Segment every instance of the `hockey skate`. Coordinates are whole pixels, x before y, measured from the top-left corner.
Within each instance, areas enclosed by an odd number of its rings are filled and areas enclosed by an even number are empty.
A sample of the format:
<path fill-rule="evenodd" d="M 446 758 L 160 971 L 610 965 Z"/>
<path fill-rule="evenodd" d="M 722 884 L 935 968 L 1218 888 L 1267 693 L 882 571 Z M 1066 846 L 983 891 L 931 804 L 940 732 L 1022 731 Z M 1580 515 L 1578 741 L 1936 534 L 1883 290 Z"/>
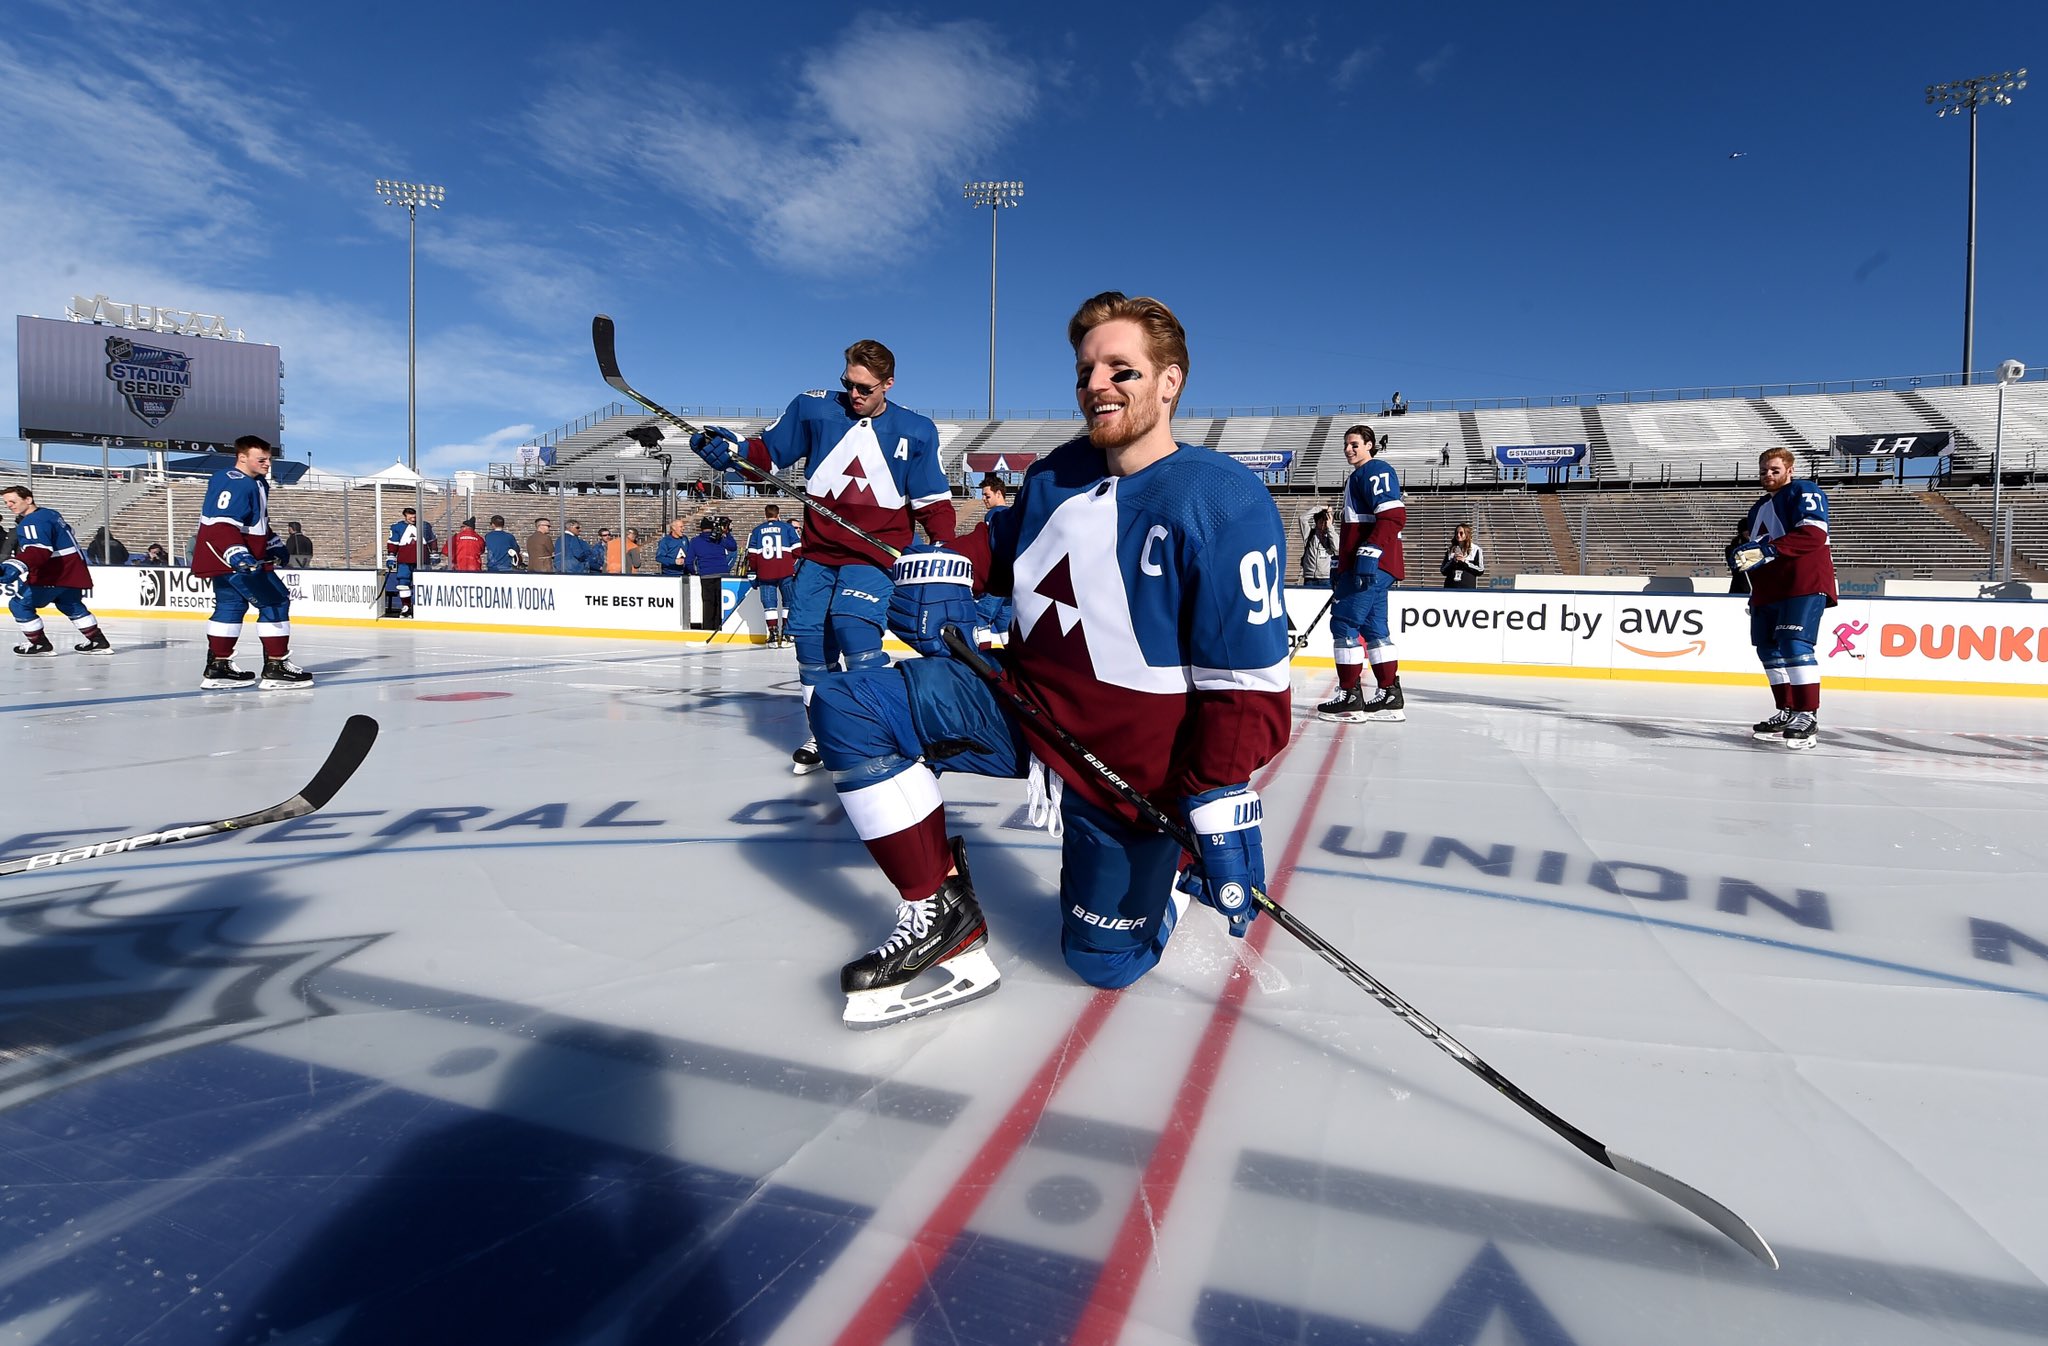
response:
<path fill-rule="evenodd" d="M 1793 712 L 1783 732 L 1784 747 L 1793 750 L 1807 750 L 1818 745 L 1818 727 L 1817 714 L 1803 712 Z"/>
<path fill-rule="evenodd" d="M 847 999 L 842 1021 L 851 1029 L 868 1029 L 895 1023 L 984 996 L 996 990 L 1001 977 L 986 950 L 987 925 L 975 898 L 961 838 L 949 840 L 957 873 L 946 878 L 937 893 L 927 900 L 901 903 L 894 932 L 880 947 L 842 968 L 841 985 Z"/>
<path fill-rule="evenodd" d="M 74 647 L 75 652 L 82 654 L 112 654 L 113 648 L 103 632 L 95 629 L 91 636 Z"/>
<path fill-rule="evenodd" d="M 1766 720 L 1756 723 L 1752 728 L 1753 737 L 1758 741 L 1775 742 L 1782 740 L 1786 728 L 1792 719 L 1794 713 L 1788 709 L 1781 708 Z"/>
<path fill-rule="evenodd" d="M 1400 682 L 1397 677 L 1387 686 L 1378 688 L 1373 696 L 1364 705 L 1362 719 L 1384 722 L 1405 722 L 1405 700 Z"/>
<path fill-rule="evenodd" d="M 816 738 L 812 737 L 792 753 L 792 773 L 801 777 L 817 770 L 822 766 L 822 757 L 819 751 Z"/>
<path fill-rule="evenodd" d="M 291 662 L 288 658 L 265 658 L 261 679 L 258 684 L 259 690 L 311 689 L 313 683 L 312 675 Z"/>
<path fill-rule="evenodd" d="M 1340 688 L 1332 700 L 1319 704 L 1316 708 L 1318 717 L 1323 720 L 1337 722 L 1360 722 L 1366 719 L 1366 700 L 1361 686 L 1345 689 Z"/>
<path fill-rule="evenodd" d="M 39 633 L 25 638 L 25 643 L 13 647 L 13 653 L 22 656 L 54 655 L 55 648 L 44 634 Z"/>
<path fill-rule="evenodd" d="M 255 673 L 238 670 L 228 659 L 209 659 L 202 675 L 201 688 L 207 690 L 230 689 L 244 686 L 256 680 Z"/>

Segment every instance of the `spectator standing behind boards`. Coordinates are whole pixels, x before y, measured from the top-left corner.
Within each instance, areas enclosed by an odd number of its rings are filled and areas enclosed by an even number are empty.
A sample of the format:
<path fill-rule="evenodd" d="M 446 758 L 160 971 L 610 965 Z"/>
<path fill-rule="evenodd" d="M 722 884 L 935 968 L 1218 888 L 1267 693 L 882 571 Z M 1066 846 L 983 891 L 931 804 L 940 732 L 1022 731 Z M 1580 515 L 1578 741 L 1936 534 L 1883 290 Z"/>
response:
<path fill-rule="evenodd" d="M 1330 508 L 1324 507 L 1316 510 L 1302 520 L 1301 584 L 1306 588 L 1329 589 L 1331 585 L 1331 572 L 1336 543 L 1330 523 L 1331 513 Z"/>
<path fill-rule="evenodd" d="M 96 530 L 86 549 L 87 561 L 91 563 L 120 566 L 127 564 L 129 556 L 128 548 L 116 537 L 112 537 L 105 527 Z"/>
<path fill-rule="evenodd" d="M 605 573 L 616 574 L 624 574 L 624 540 L 608 528 L 600 529 L 600 539 L 603 555 L 603 564 Z"/>
<path fill-rule="evenodd" d="M 453 568 L 458 571 L 482 572 L 485 546 L 484 538 L 475 527 L 476 521 L 473 516 L 463 520 L 461 525 L 453 536 L 450 544 Z"/>
<path fill-rule="evenodd" d="M 1485 572 L 1485 562 L 1483 550 L 1473 537 L 1471 525 L 1459 524 L 1455 528 L 1453 537 L 1447 547 L 1440 569 L 1445 579 L 1444 587 L 1454 589 L 1476 589 L 1477 578 Z"/>
<path fill-rule="evenodd" d="M 489 573 L 509 573 L 520 569 L 523 560 L 515 536 L 507 529 L 502 515 L 492 515 L 490 521 L 490 531 L 484 535 L 484 568 Z"/>
<path fill-rule="evenodd" d="M 770 646 L 779 646 L 787 641 L 786 624 L 793 579 L 801 548 L 801 534 L 794 524 L 780 519 L 780 506 L 770 502 L 764 506 L 764 522 L 751 531 L 747 549 L 748 563 L 759 585 L 762 606 Z"/>
<path fill-rule="evenodd" d="M 549 520 L 543 517 L 534 519 L 534 532 L 528 535 L 523 550 L 527 568 L 534 573 L 552 573 L 556 568 L 556 539 Z"/>
<path fill-rule="evenodd" d="M 10 484 L 0 491 L 0 501 L 19 521 L 16 553 L 0 564 L 0 588 L 25 640 L 13 652 L 23 656 L 52 655 L 55 651 L 37 609 L 52 605 L 71 621 L 82 642 L 74 646 L 78 653 L 109 654 L 112 647 L 81 598 L 93 588 L 90 570 L 67 523 L 56 510 L 37 506 L 30 487 Z"/>
<path fill-rule="evenodd" d="M 172 562 L 169 555 L 161 544 L 152 543 L 147 547 L 142 564 L 149 566 L 169 566 Z"/>
<path fill-rule="evenodd" d="M 285 539 L 287 551 L 286 565 L 290 568 L 306 568 L 311 565 L 314 549 L 310 537 L 303 532 L 299 521 L 287 522 L 287 533 Z"/>
<path fill-rule="evenodd" d="M 670 519 L 665 533 L 657 544 L 656 559 L 660 574 L 665 577 L 678 578 L 687 576 L 690 572 L 688 562 L 689 539 L 686 534 L 686 523 L 681 517 Z"/>
<path fill-rule="evenodd" d="M 642 549 L 641 540 L 637 528 L 627 528 L 622 553 L 623 567 L 621 573 L 628 574 L 635 574 L 639 572 L 642 562 Z"/>
<path fill-rule="evenodd" d="M 566 521 L 564 533 L 559 536 L 555 550 L 555 571 L 566 574 L 585 574 L 602 573 L 602 555 L 590 542 L 581 536 L 579 520 Z"/>
<path fill-rule="evenodd" d="M 687 555 L 691 573 L 698 576 L 702 608 L 698 624 L 699 629 L 718 629 L 722 624 L 722 579 L 728 573 L 738 546 L 723 526 L 729 521 L 707 516 L 699 521 L 699 530 L 689 545 Z"/>

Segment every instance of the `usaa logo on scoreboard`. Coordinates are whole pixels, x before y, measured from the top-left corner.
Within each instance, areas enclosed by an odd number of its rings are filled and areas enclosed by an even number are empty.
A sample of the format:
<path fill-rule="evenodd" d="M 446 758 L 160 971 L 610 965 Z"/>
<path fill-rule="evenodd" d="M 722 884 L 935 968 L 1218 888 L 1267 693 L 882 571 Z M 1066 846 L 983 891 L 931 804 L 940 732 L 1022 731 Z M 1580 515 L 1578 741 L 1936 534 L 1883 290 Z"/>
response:
<path fill-rule="evenodd" d="M 191 386 L 194 357 L 186 352 L 141 344 L 126 337 L 108 337 L 106 377 L 113 383 L 131 412 L 154 428 L 168 418 Z"/>

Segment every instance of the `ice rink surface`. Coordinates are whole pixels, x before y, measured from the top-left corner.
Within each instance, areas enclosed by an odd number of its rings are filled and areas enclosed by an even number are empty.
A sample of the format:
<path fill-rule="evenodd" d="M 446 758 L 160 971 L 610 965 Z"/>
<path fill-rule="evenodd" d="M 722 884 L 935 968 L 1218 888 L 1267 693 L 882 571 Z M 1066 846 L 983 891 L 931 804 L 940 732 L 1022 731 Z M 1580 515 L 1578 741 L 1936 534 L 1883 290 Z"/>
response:
<path fill-rule="evenodd" d="M 1784 1262 L 1772 1272 L 1677 1206 L 1585 1158 L 1264 919 L 1240 944 L 1206 910 L 1189 913 L 1159 969 L 1124 993 L 1093 993 L 1057 954 L 1057 843 L 1024 826 L 1022 784 L 946 776 L 1004 980 L 991 998 L 868 1034 L 841 1026 L 837 968 L 888 933 L 894 901 L 836 808 L 828 775 L 788 772 L 803 723 L 786 650 L 301 626 L 294 655 L 320 679 L 312 693 L 199 692 L 200 624 L 109 620 L 116 657 L 16 661 L 6 669 L 7 857 L 251 810 L 285 799 L 311 775 L 351 712 L 382 721 L 377 749 L 325 812 L 266 829 L 0 881 L 0 1341 L 71 1343 L 1200 1343 L 1986 1343 L 2048 1340 L 2048 905 L 2048 701 L 1828 692 L 1820 748 L 1800 754 L 1751 742 L 1764 690 L 1408 674 L 1408 723 L 1330 726 L 1311 713 L 1333 682 L 1326 666 L 1297 674 L 1295 740 L 1261 780 L 1273 895 L 1544 1105 L 1605 1143 L 1714 1195 L 1763 1232 Z"/>

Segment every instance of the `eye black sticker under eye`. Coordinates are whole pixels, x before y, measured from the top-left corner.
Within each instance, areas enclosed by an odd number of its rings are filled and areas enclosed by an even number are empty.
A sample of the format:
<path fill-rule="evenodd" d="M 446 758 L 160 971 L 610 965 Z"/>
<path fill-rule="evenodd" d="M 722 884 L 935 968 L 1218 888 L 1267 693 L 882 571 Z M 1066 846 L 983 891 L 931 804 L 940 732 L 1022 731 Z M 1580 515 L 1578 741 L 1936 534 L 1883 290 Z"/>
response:
<path fill-rule="evenodd" d="M 1112 376 L 1110 382 L 1118 384 L 1134 381 L 1143 377 L 1142 372 L 1135 369 L 1126 369 Z"/>

